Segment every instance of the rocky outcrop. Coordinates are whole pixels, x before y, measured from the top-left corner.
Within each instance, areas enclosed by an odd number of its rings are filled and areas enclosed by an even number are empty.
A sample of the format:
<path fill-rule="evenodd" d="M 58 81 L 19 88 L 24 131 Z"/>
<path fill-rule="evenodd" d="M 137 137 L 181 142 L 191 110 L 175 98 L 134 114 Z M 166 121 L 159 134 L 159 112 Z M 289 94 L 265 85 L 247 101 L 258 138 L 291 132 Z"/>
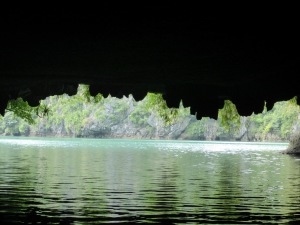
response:
<path fill-rule="evenodd" d="M 101 138 L 108 137 L 111 135 L 111 129 L 108 127 L 104 125 L 100 124 L 96 121 L 94 122 L 89 124 L 81 129 L 81 133 L 77 136 L 82 137 L 97 137 Z"/>
<path fill-rule="evenodd" d="M 290 141 L 287 149 L 281 152 L 284 154 L 295 154 L 300 155 L 300 133 L 295 134 L 293 137 L 292 137 Z"/>
<path fill-rule="evenodd" d="M 97 121 L 92 121 L 88 123 L 82 128 L 80 132 L 79 137 L 116 138 L 136 138 L 159 139 L 178 139 L 185 130 L 190 123 L 192 116 L 186 117 L 181 118 L 167 127 L 163 120 L 156 115 L 152 114 L 147 121 L 147 125 L 143 126 L 136 126 L 128 117 L 118 123 L 110 125 L 108 121 L 105 123 L 100 123 Z"/>
<path fill-rule="evenodd" d="M 75 96 L 62 95 L 60 96 L 50 96 L 42 102 L 51 108 L 51 113 L 45 118 L 36 117 L 36 124 L 29 124 L 17 117 L 11 112 L 7 112 L 3 118 L 0 117 L 0 135 L 25 136 L 83 137 L 86 138 L 123 138 L 146 139 L 175 139 L 198 140 L 247 141 L 274 141 L 278 142 L 291 140 L 291 135 L 300 131 L 300 112 L 298 106 L 294 106 L 287 102 L 278 102 L 271 111 L 260 114 L 255 114 L 249 117 L 240 117 L 240 124 L 234 124 L 233 122 L 228 130 L 221 126 L 220 120 L 216 120 L 207 117 L 197 120 L 195 115 L 191 115 L 190 108 L 185 108 L 181 102 L 179 106 L 176 110 L 165 107 L 158 107 L 156 103 L 149 107 L 149 101 L 153 101 L 154 95 L 150 95 L 141 101 L 136 101 L 131 94 L 127 97 L 119 98 L 109 96 L 101 98 L 98 102 L 92 96 L 88 102 L 82 96 L 82 90 L 80 88 Z M 300 147 L 299 137 L 295 136 L 286 152 L 296 153 Z"/>

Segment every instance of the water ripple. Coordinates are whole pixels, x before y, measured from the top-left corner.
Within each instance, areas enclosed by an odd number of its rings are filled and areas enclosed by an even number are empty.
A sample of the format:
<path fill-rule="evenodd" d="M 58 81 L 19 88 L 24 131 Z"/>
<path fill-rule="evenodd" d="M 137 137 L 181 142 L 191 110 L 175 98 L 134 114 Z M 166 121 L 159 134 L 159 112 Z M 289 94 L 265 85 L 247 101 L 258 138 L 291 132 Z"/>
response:
<path fill-rule="evenodd" d="M 280 150 L 285 148 L 287 144 L 255 143 L 234 143 L 183 141 L 147 141 L 55 139 L 11 138 L 12 139 L 0 139 L 0 209 L 1 222 L 11 224 L 27 223 L 70 224 L 131 223 L 147 223 L 180 224 L 186 223 L 201 224 L 266 224 L 291 223 L 300 220 L 299 204 L 300 200 L 300 162 L 296 158 L 278 154 Z"/>

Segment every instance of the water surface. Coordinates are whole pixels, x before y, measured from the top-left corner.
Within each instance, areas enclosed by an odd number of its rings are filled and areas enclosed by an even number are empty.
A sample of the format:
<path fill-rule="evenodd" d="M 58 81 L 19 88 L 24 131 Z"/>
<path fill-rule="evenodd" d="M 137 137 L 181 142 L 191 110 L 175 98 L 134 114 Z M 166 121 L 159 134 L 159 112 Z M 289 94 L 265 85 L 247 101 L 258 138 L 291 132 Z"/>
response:
<path fill-rule="evenodd" d="M 100 139 L 14 138 L 0 137 L 0 221 L 15 224 L 25 223 L 30 224 L 57 224 L 61 223 L 72 224 L 131 223 L 198 224 L 258 224 L 262 223 L 275 224 L 296 224 L 300 219 L 300 158 L 278 153 L 287 147 L 287 143 L 251 143 L 180 141 L 113 140 Z"/>

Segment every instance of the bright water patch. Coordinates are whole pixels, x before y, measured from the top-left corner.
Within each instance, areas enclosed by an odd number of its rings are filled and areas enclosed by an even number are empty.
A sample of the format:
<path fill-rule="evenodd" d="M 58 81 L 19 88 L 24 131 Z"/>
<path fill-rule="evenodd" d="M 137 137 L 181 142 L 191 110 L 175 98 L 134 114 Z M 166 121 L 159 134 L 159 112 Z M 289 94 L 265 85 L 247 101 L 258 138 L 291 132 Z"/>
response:
<path fill-rule="evenodd" d="M 42 222 L 57 224 L 61 222 L 73 224 L 126 223 L 203 224 L 254 224 L 265 223 L 269 224 L 290 223 L 300 220 L 300 163 L 299 158 L 279 153 L 287 147 L 287 143 L 252 143 L 180 141 L 122 140 L 95 139 L 17 138 L 2 138 L 0 140 L 0 220 L 12 224 Z"/>

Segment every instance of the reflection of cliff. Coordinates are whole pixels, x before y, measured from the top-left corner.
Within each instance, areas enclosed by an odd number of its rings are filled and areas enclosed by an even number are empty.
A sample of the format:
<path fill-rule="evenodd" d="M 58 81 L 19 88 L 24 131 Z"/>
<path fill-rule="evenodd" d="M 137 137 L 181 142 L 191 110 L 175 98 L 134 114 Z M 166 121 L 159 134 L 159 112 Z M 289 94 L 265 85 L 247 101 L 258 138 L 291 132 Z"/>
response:
<path fill-rule="evenodd" d="M 141 101 L 135 101 L 134 97 L 130 95 L 121 99 L 109 96 L 105 98 L 98 96 L 97 102 L 93 96 L 89 101 L 84 101 L 82 95 L 78 94 L 73 96 L 64 95 L 58 96 L 52 96 L 45 99 L 42 103 L 49 107 L 51 111 L 47 118 L 40 118 L 36 116 L 36 124 L 30 125 L 25 122 L 8 111 L 3 118 L 0 118 L 0 135 L 29 136 L 83 137 L 92 138 L 105 138 L 172 139 L 213 140 L 248 141 L 288 141 L 293 133 L 299 130 L 300 126 L 300 112 L 298 106 L 294 106 L 286 102 L 279 102 L 275 104 L 272 110 L 253 115 L 246 117 L 240 117 L 240 125 L 230 123 L 231 128 L 227 130 L 220 125 L 220 121 L 205 117 L 198 121 L 195 116 L 190 114 L 190 108 L 185 108 L 181 102 L 176 110 L 176 114 L 172 115 L 173 110 L 166 107 L 157 106 L 152 97 L 156 94 L 148 95 Z"/>

